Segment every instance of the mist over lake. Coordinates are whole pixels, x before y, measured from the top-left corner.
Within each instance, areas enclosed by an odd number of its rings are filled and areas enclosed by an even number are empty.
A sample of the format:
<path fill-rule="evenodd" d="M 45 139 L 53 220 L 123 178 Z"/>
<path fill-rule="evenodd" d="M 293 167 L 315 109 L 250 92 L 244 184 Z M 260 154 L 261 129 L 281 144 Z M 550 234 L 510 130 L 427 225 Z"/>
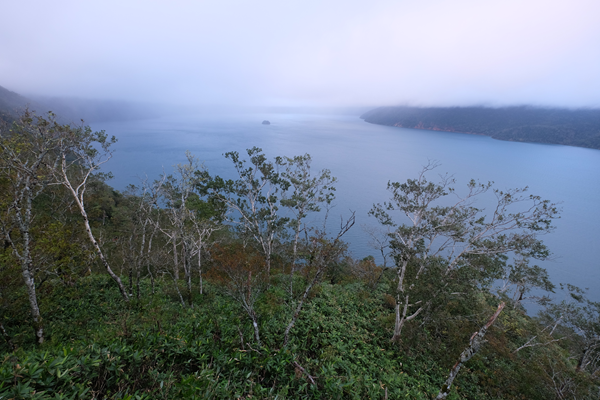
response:
<path fill-rule="evenodd" d="M 498 141 L 485 136 L 396 128 L 369 124 L 354 115 L 294 114 L 240 114 L 200 115 L 99 123 L 91 124 L 94 130 L 103 130 L 118 138 L 113 158 L 103 168 L 114 172 L 115 178 L 107 183 L 122 191 L 129 184 L 139 184 L 141 177 L 157 178 L 162 172 L 172 173 L 174 164 L 185 162 L 184 151 L 189 150 L 200 159 L 212 174 L 233 178 L 234 171 L 231 162 L 223 157 L 223 153 L 234 150 L 245 156 L 245 149 L 255 146 L 262 148 L 268 157 L 297 155 L 308 153 L 312 156 L 314 172 L 327 167 L 338 180 L 335 206 L 331 212 L 330 226 L 340 220 L 340 215 L 349 216 L 351 210 L 356 212 L 356 224 L 346 237 L 354 257 L 377 256 L 377 251 L 368 245 L 369 237 L 362 229 L 362 225 L 376 226 L 376 220 L 366 215 L 374 203 L 388 201 L 387 182 L 415 178 L 424 165 L 434 160 L 441 165 L 428 175 L 429 180 L 436 181 L 437 175 L 447 173 L 455 176 L 457 188 L 465 187 L 469 180 L 494 181 L 494 187 L 502 190 L 527 186 L 530 193 L 561 204 L 561 219 L 555 221 L 556 231 L 542 238 L 554 255 L 553 259 L 539 264 L 547 269 L 553 281 L 573 284 L 590 290 L 590 299 L 599 300 L 600 266 L 600 243 L 597 232 L 600 221 L 598 202 L 600 195 L 600 151 L 566 146 Z M 486 207 L 483 199 L 474 206 Z M 271 121 L 270 125 L 260 124 L 265 119 Z"/>

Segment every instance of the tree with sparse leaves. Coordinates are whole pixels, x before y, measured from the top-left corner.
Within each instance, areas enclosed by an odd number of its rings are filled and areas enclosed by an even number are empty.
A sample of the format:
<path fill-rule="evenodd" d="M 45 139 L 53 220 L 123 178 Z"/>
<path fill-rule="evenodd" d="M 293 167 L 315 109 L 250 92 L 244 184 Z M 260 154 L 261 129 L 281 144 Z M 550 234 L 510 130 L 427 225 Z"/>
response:
<path fill-rule="evenodd" d="M 32 234 L 33 224 L 35 217 L 33 210 L 34 201 L 54 180 L 54 174 L 58 169 L 61 146 L 64 142 L 65 133 L 71 128 L 60 124 L 56 120 L 54 114 L 50 113 L 45 117 L 37 116 L 27 109 L 12 125 L 5 123 L 0 124 L 0 178 L 6 190 L 1 198 L 0 227 L 4 240 L 8 243 L 21 266 L 21 272 L 27 291 L 36 339 L 41 344 L 44 340 L 44 330 L 36 290 L 36 276 L 42 267 L 33 259 L 33 243 L 35 239 Z"/>
<path fill-rule="evenodd" d="M 112 157 L 111 145 L 117 142 L 115 137 L 110 137 L 103 131 L 95 132 L 88 126 L 69 127 L 62 134 L 59 151 L 60 159 L 58 168 L 54 171 L 57 182 L 64 186 L 71 195 L 82 217 L 86 233 L 95 250 L 97 255 L 105 269 L 118 286 L 124 300 L 129 303 L 129 295 L 119 276 L 114 273 L 91 228 L 88 213 L 85 206 L 86 190 L 93 174 L 98 172 L 101 166 Z"/>
<path fill-rule="evenodd" d="M 289 221 L 289 225 L 292 231 L 292 254 L 290 266 L 290 295 L 293 295 L 293 277 L 297 267 L 299 245 L 301 238 L 301 233 L 305 233 L 307 238 L 309 229 L 305 222 L 308 214 L 320 212 L 323 205 L 328 209 L 335 196 L 335 188 L 333 184 L 337 181 L 327 169 L 319 171 L 313 176 L 311 168 L 311 158 L 308 153 L 302 156 L 288 157 L 278 157 L 275 162 L 285 169 L 280 174 L 289 182 L 290 192 L 283 191 L 280 203 L 289 210 L 293 216 Z"/>
<path fill-rule="evenodd" d="M 389 248 L 396 265 L 395 310 L 395 323 L 392 341 L 400 340 L 403 325 L 428 309 L 435 299 L 447 295 L 461 296 L 504 276 L 509 255 L 521 260 L 545 258 L 550 254 L 538 236 L 553 229 L 551 223 L 558 213 L 556 205 L 537 196 L 527 195 L 527 188 L 502 191 L 493 188 L 491 183 L 483 184 L 472 181 L 467 185 L 466 194 L 461 195 L 453 188 L 454 180 L 447 176 L 442 176 L 439 182 L 430 182 L 425 175 L 438 165 L 430 164 L 424 168 L 416 179 L 408 179 L 405 183 L 389 182 L 388 189 L 391 193 L 391 201 L 374 205 L 370 212 L 383 226 L 388 228 Z M 472 202 L 488 193 L 492 193 L 493 205 L 489 211 L 474 207 Z M 524 279 L 528 276 L 527 264 L 518 264 L 518 275 Z M 524 283 L 516 289 L 523 293 L 528 284 Z M 529 276 L 528 282 L 535 284 Z"/>
<path fill-rule="evenodd" d="M 247 150 L 249 161 L 241 159 L 239 153 L 234 151 L 225 153 L 225 157 L 231 160 L 238 176 L 236 180 L 225 180 L 220 177 L 210 177 L 206 171 L 202 176 L 202 183 L 198 185 L 201 194 L 208 194 L 226 204 L 230 211 L 230 215 L 235 218 L 230 221 L 237 227 L 241 238 L 246 244 L 253 243 L 263 255 L 267 277 L 270 277 L 272 257 L 278 239 L 285 230 L 288 218 L 280 215 L 280 197 L 289 187 L 289 182 L 283 178 L 277 169 L 277 164 L 268 160 L 260 148 L 254 147 Z"/>

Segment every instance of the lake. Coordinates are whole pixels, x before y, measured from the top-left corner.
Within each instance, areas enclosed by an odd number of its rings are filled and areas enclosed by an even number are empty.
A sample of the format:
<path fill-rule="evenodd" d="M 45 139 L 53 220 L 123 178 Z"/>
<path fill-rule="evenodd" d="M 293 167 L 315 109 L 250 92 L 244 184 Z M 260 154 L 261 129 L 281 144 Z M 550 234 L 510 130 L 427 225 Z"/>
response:
<path fill-rule="evenodd" d="M 375 226 L 375 220 L 366 215 L 374 203 L 386 201 L 390 196 L 385 187 L 388 181 L 404 181 L 409 178 L 415 178 L 424 165 L 433 159 L 442 165 L 427 176 L 434 181 L 437 174 L 449 173 L 456 177 L 458 189 L 472 179 L 495 182 L 494 186 L 500 190 L 528 186 L 531 193 L 561 204 L 561 218 L 555 222 L 556 231 L 543 238 L 554 255 L 553 260 L 541 263 L 549 272 L 553 281 L 568 283 L 590 289 L 590 297 L 600 301 L 600 238 L 598 231 L 600 224 L 600 151 L 566 146 L 497 141 L 488 137 L 455 133 L 406 129 L 368 124 L 357 116 L 312 114 L 222 114 L 212 115 L 174 116 L 148 120 L 97 123 L 91 124 L 94 130 L 102 129 L 118 138 L 113 158 L 104 167 L 116 176 L 109 184 L 122 191 L 130 183 L 139 184 L 139 178 L 148 175 L 152 180 L 163 172 L 172 173 L 174 164 L 185 162 L 184 151 L 189 150 L 201 160 L 212 174 L 234 178 L 231 162 L 223 157 L 223 153 L 234 150 L 245 155 L 245 149 L 255 146 L 262 148 L 269 158 L 309 153 L 313 160 L 313 170 L 328 169 L 338 178 L 336 205 L 331 214 L 332 220 L 356 210 L 356 224 L 346 237 L 354 256 L 360 258 L 377 253 L 368 244 L 368 236 L 361 227 L 365 224 Z M 261 125 L 264 119 L 271 121 L 271 125 Z M 483 208 L 486 202 L 474 204 Z"/>

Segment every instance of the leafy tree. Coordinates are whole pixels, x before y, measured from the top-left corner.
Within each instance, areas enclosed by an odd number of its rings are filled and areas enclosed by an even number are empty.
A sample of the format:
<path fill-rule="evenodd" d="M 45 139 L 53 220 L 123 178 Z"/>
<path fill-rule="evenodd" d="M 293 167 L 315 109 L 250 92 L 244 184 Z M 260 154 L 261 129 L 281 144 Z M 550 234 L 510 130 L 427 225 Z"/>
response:
<path fill-rule="evenodd" d="M 436 183 L 427 180 L 425 175 L 437 165 L 429 164 L 422 170 L 417 179 L 409 179 L 405 183 L 389 182 L 388 189 L 392 195 L 389 202 L 374 205 L 370 213 L 384 226 L 389 228 L 389 246 L 396 266 L 395 311 L 395 321 L 393 341 L 400 340 L 402 327 L 432 305 L 434 299 L 442 294 L 473 292 L 481 286 L 503 276 L 508 254 L 523 260 L 530 258 L 544 259 L 549 253 L 538 236 L 552 229 L 551 222 L 558 212 L 555 204 L 534 195 L 526 196 L 527 188 L 502 191 L 492 188 L 492 183 L 481 184 L 474 181 L 468 182 L 466 195 L 459 196 L 452 186 L 454 180 L 446 176 Z M 489 192 L 495 196 L 495 203 L 490 213 L 472 206 L 474 200 Z M 521 263 L 519 276 L 527 276 L 527 264 Z M 396 213 L 409 223 L 396 222 L 392 213 Z M 448 196 L 456 196 L 454 201 Z"/>
<path fill-rule="evenodd" d="M 586 371 L 593 376 L 600 373 L 600 302 L 595 302 L 588 299 L 586 295 L 586 291 L 573 285 L 565 285 L 569 299 L 556 304 L 549 304 L 545 310 L 541 313 L 542 318 L 547 321 L 555 321 L 559 322 L 561 326 L 566 327 L 573 334 L 574 342 L 572 351 L 575 355 L 577 361 L 575 371 L 582 372 Z M 562 329 L 562 335 L 566 332 Z"/>
<path fill-rule="evenodd" d="M 40 266 L 35 264 L 32 253 L 33 241 L 32 233 L 34 217 L 33 210 L 33 201 L 54 181 L 53 177 L 59 162 L 59 152 L 64 139 L 64 133 L 70 128 L 56 123 L 54 114 L 50 113 L 44 118 L 26 110 L 12 126 L 5 124 L 0 125 L 0 178 L 6 191 L 1 199 L 2 212 L 0 216 L 0 227 L 5 240 L 7 241 L 21 265 L 21 272 L 27 290 L 36 338 L 40 345 L 44 340 L 44 332 L 36 290 L 36 273 L 40 270 Z"/>
<path fill-rule="evenodd" d="M 105 163 L 112 157 L 111 145 L 116 142 L 115 136 L 109 138 L 104 131 L 93 132 L 89 126 L 80 126 L 78 127 L 67 127 L 62 132 L 59 151 L 60 157 L 59 167 L 55 173 L 56 180 L 65 187 L 71 195 L 81 214 L 87 235 L 95 250 L 98 257 L 108 273 L 118 286 L 124 300 L 129 303 L 129 295 L 119 276 L 114 273 L 91 228 L 88 213 L 85 207 L 85 194 L 92 175 Z"/>
<path fill-rule="evenodd" d="M 345 221 L 341 218 L 339 230 L 334 238 L 328 237 L 325 227 L 320 231 L 316 231 L 314 235 L 310 238 L 305 250 L 307 258 L 304 268 L 306 274 L 307 282 L 301 295 L 295 305 L 294 312 L 285 330 L 284 335 L 283 347 L 287 346 L 290 338 L 290 333 L 297 321 L 303 306 L 310 292 L 320 281 L 324 273 L 331 263 L 339 262 L 339 258 L 344 252 L 346 247 L 341 239 L 353 226 L 355 222 L 355 214 L 353 214 Z"/>
<path fill-rule="evenodd" d="M 493 324 L 505 307 L 505 303 L 503 301 L 498 307 L 495 313 L 490 318 L 487 323 L 471 336 L 468 347 L 462 352 L 458 360 L 451 370 L 449 375 L 446 381 L 436 397 L 436 400 L 442 400 L 446 398 L 450 392 L 450 389 L 453 382 L 464 363 L 470 360 L 479 350 L 484 343 L 485 342 L 484 337 L 487 331 Z"/>
<path fill-rule="evenodd" d="M 331 176 L 331 172 L 326 169 L 319 171 L 314 177 L 311 173 L 311 158 L 308 153 L 302 156 L 291 157 L 278 157 L 275 162 L 285 169 L 280 175 L 289 182 L 291 193 L 284 191 L 280 203 L 291 211 L 293 215 L 288 224 L 292 230 L 292 259 L 290 265 L 290 295 L 293 295 L 293 275 L 297 268 L 296 263 L 298 259 L 298 248 L 301 233 L 309 231 L 304 221 L 310 212 L 320 212 L 322 204 L 328 208 L 335 197 L 334 193 L 336 178 Z"/>
<path fill-rule="evenodd" d="M 197 255 L 198 274 L 200 279 L 200 290 L 202 294 L 202 252 L 207 246 L 207 240 L 214 232 L 222 228 L 221 222 L 224 217 L 225 209 L 221 203 L 213 197 L 206 200 L 202 199 L 196 192 L 208 175 L 204 166 L 200 165 L 197 158 L 188 151 L 186 153 L 187 163 L 175 165 L 176 175 L 166 177 L 165 184 L 160 188 L 167 207 L 166 211 L 170 221 L 170 228 L 161 230 L 172 240 L 175 265 L 175 280 L 178 276 L 177 252 L 177 242 L 179 237 L 183 250 L 183 263 L 186 283 L 188 290 L 188 301 L 192 306 L 192 277 L 193 273 L 192 258 Z"/>
<path fill-rule="evenodd" d="M 225 153 L 225 157 L 231 160 L 238 175 L 238 179 L 232 180 L 225 180 L 219 177 L 210 177 L 207 172 L 201 174 L 203 182 L 199 186 L 200 194 L 210 194 L 227 205 L 231 212 L 238 219 L 231 219 L 231 222 L 235 223 L 244 241 L 253 240 L 263 254 L 267 276 L 270 277 L 272 257 L 278 237 L 284 232 L 288 218 L 279 215 L 279 207 L 280 196 L 289 188 L 289 184 L 277 170 L 277 163 L 269 162 L 260 148 L 254 147 L 247 150 L 250 162 L 240 159 L 239 153 L 234 151 Z"/>
<path fill-rule="evenodd" d="M 224 290 L 226 294 L 235 300 L 243 309 L 251 321 L 253 328 L 256 342 L 258 347 L 262 347 L 259 323 L 259 317 L 255 306 L 258 298 L 268 288 L 268 277 L 266 271 L 263 267 L 262 257 L 252 249 L 234 242 L 226 246 L 217 246 L 212 258 L 215 265 L 213 269 L 212 276 Z"/>

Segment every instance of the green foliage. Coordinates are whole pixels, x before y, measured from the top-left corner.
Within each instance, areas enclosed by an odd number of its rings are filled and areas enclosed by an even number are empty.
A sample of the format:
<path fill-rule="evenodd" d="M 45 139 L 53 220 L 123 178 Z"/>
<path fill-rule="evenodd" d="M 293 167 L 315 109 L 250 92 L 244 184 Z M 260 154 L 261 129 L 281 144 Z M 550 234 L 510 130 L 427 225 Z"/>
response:
<path fill-rule="evenodd" d="M 5 346 L 0 368 L 0 396 L 39 399 L 94 397 L 98 398 L 167 399 L 190 398 L 252 398 L 361 399 L 383 399 L 387 390 L 388 398 L 428 399 L 437 392 L 455 358 L 479 321 L 468 323 L 455 316 L 459 309 L 449 313 L 439 332 L 431 322 L 423 327 L 424 336 L 413 333 L 400 345 L 389 343 L 391 310 L 385 306 L 385 284 L 373 291 L 360 282 L 333 285 L 323 282 L 307 304 L 292 334 L 289 347 L 279 350 L 277 344 L 287 310 L 278 299 L 285 298 L 286 279 L 281 279 L 282 286 L 273 285 L 258 301 L 257 310 L 272 317 L 259 320 L 265 341 L 263 348 L 256 348 L 251 344 L 252 329 L 239 305 L 207 283 L 205 295 L 195 299 L 195 309 L 184 308 L 170 298 L 170 285 L 161 284 L 157 294 L 151 295 L 149 282 L 142 281 L 143 299 L 124 309 L 119 293 L 108 277 L 89 276 L 70 288 L 53 281 L 59 290 L 52 290 L 44 305 L 48 332 L 48 341 L 41 347 L 34 346 L 32 340 L 18 341 L 18 350 L 10 353 Z M 548 371 L 569 371 L 567 353 L 556 346 L 527 349 L 526 353 L 511 354 L 514 340 L 535 327 L 535 322 L 518 310 L 508 310 L 501 318 L 501 328 L 493 329 L 488 335 L 489 344 L 469 362 L 456 382 L 456 390 L 449 399 L 550 399 Z M 480 314 L 483 319 L 490 307 L 482 296 Z M 580 385 L 590 387 L 591 382 L 570 372 Z M 18 325 L 11 324 L 10 332 L 17 339 L 27 337 L 15 335 Z"/>
<path fill-rule="evenodd" d="M 333 198 L 335 180 L 327 169 L 311 176 L 309 155 L 268 159 L 259 148 L 248 149 L 248 161 L 235 152 L 226 153 L 239 177 L 228 181 L 212 176 L 187 152 L 188 164 L 177 166 L 176 175 L 120 193 L 105 183 L 109 176 L 93 172 L 110 157 L 112 140 L 104 132 L 56 125 L 64 131 L 65 147 L 51 156 L 63 155 L 63 179 L 86 183 L 69 196 L 69 186 L 46 186 L 32 198 L 27 230 L 4 223 L 0 245 L 0 398 L 61 399 L 83 398 L 146 399 L 214 398 L 307 399 L 429 399 L 435 396 L 473 333 L 485 322 L 501 300 L 509 304 L 486 335 L 487 344 L 465 366 L 452 387 L 449 399 L 540 399 L 573 397 L 587 399 L 598 398 L 599 304 L 587 300 L 583 291 L 569 286 L 570 302 L 548 304 L 537 320 L 525 314 L 520 302 L 532 287 L 554 290 L 545 269 L 527 264 L 531 258 L 543 258 L 550 254 L 535 234 L 549 230 L 556 211 L 553 204 L 519 190 L 493 191 L 490 184 L 469 183 L 467 196 L 448 207 L 442 199 L 454 194 L 450 178 L 434 184 L 424 178 L 389 184 L 391 202 L 374 206 L 372 213 L 389 231 L 391 255 L 396 267 L 378 266 L 372 256 L 355 261 L 341 238 L 354 223 L 354 214 L 332 238 L 326 228 L 305 225 L 306 215 L 328 208 Z M 95 240 L 87 241 L 81 222 L 87 219 L 116 275 L 128 276 L 129 286 L 117 288 L 98 266 Z M 31 287 L 35 288 L 44 325 L 44 343 L 37 343 L 31 333 L 30 310 Z M 7 168 L 0 177 L 0 205 L 6 206 L 16 192 L 9 185 L 23 183 Z M 499 205 L 490 217 L 471 205 L 470 199 L 488 191 L 495 196 Z M 410 319 L 398 341 L 391 342 L 399 301 L 407 301 Z M 1 139 L 6 151 L 24 154 L 34 145 L 11 134 Z M 409 227 L 393 219 L 394 211 L 418 217 L 419 223 Z M 15 248 L 30 248 L 28 259 L 19 256 L 6 240 L 10 237 L 15 242 L 31 237 Z M 35 278 L 35 286 L 24 287 L 20 274 L 25 264 Z M 503 279 L 517 289 L 491 294 L 498 279 Z M 522 213 L 514 212 L 514 204 L 526 200 L 532 207 Z M 52 116 L 35 122 L 52 129 Z M 186 281 L 177 279 L 181 257 Z M 43 169 L 39 179 L 50 183 L 51 174 Z M 187 285 L 187 303 L 180 292 Z M 87 215 L 79 212 L 84 202 Z"/>
<path fill-rule="evenodd" d="M 425 175 L 438 165 L 431 163 L 423 168 L 417 179 L 408 179 L 405 183 L 389 182 L 390 201 L 374 205 L 369 214 L 388 230 L 388 250 L 395 263 L 396 288 L 389 291 L 396 296 L 396 320 L 392 340 L 399 340 L 405 323 L 429 318 L 439 320 L 436 311 L 446 312 L 451 304 L 461 304 L 463 316 L 473 312 L 470 306 L 481 291 L 488 291 L 494 281 L 504 279 L 507 284 L 499 296 L 506 297 L 509 289 L 517 305 L 532 287 L 553 288 L 545 271 L 537 266 L 529 266 L 529 258 L 545 259 L 550 253 L 537 235 L 552 229 L 551 223 L 558 213 L 556 205 L 537 196 L 526 195 L 527 188 L 502 191 L 492 188 L 492 183 L 482 184 L 472 180 L 467 184 L 466 193 L 459 195 L 453 186 L 455 180 L 443 175 L 439 182 L 430 182 Z M 495 197 L 495 205 L 488 214 L 472 205 L 476 199 L 488 193 Z M 519 205 L 522 210 L 514 210 Z"/>
<path fill-rule="evenodd" d="M 51 339 L 43 348 L 26 350 L 22 348 L 6 357 L 0 370 L 1 395 L 43 399 L 59 394 L 68 398 L 89 395 L 113 398 L 128 395 L 173 398 L 190 397 L 228 398 L 251 394 L 260 398 L 303 398 L 362 398 L 370 393 L 375 398 L 383 398 L 381 386 L 388 376 L 401 393 L 414 393 L 419 384 L 415 381 L 413 390 L 400 389 L 403 377 L 396 377 L 390 366 L 401 372 L 400 363 L 385 360 L 389 356 L 399 357 L 399 353 L 392 348 L 382 351 L 388 344 L 383 336 L 375 337 L 369 331 L 374 313 L 361 306 L 366 301 L 373 304 L 381 302 L 369 296 L 359 283 L 348 287 L 326 286 L 307 310 L 307 320 L 303 319 L 293 339 L 291 348 L 281 351 L 264 348 L 259 352 L 242 348 L 238 330 L 240 314 L 234 305 L 212 290 L 196 310 L 181 310 L 177 304 L 161 301 L 133 306 L 131 310 L 119 312 L 119 296 L 108 279 L 88 278 L 78 287 L 51 300 L 57 302 L 56 311 L 47 316 Z M 293 365 L 294 360 L 316 377 L 318 386 L 307 385 L 305 376 Z M 351 312 L 339 322 L 330 318 L 340 312 Z M 260 307 L 269 308 L 273 301 L 265 296 Z M 272 335 L 276 325 L 262 327 Z M 354 341 L 365 342 L 352 351 L 351 346 Z M 98 305 L 91 308 L 81 308 L 88 303 Z M 357 289 L 363 294 L 358 297 L 352 295 Z M 244 336 L 251 336 L 250 331 L 242 329 Z M 371 365 L 371 356 L 376 356 L 376 363 Z M 314 335 L 305 335 L 307 331 L 315 331 Z M 348 350 L 348 357 L 342 356 Z"/>

